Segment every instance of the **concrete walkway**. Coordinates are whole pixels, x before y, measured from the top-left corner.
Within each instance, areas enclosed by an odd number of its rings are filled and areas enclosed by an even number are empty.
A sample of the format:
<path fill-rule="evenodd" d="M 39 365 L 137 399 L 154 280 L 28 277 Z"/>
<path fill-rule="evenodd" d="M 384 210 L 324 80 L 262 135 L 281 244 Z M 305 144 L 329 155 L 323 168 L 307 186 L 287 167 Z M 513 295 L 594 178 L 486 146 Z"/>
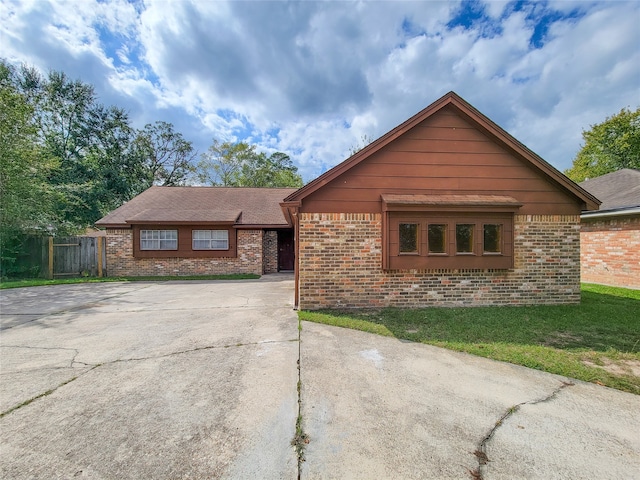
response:
<path fill-rule="evenodd" d="M 438 348 L 341 328 L 302 322 L 301 350 L 303 416 L 310 441 L 302 468 L 303 478 L 323 479 L 366 478 L 449 479 L 640 479 L 640 397 L 634 395 L 517 366 Z"/>
<path fill-rule="evenodd" d="M 177 478 L 304 479 L 432 478 L 437 479 L 637 478 L 640 471 L 640 400 L 638 396 L 482 358 L 350 330 L 303 322 L 301 333 L 292 307 L 292 275 L 270 275 L 256 281 L 89 284 L 0 291 L 0 478 L 173 479 Z M 309 440 L 300 470 L 292 444 L 298 412 L 298 362 L 300 358 L 303 426 Z"/>

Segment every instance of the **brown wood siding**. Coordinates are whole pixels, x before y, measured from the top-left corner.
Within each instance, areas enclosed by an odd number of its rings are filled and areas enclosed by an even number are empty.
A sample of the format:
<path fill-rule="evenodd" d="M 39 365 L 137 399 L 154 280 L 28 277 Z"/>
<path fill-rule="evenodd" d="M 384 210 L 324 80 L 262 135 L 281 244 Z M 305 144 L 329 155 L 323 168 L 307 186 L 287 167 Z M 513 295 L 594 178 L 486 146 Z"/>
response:
<path fill-rule="evenodd" d="M 237 232 L 234 228 L 225 226 L 215 226 L 210 224 L 208 225 L 133 225 L 133 253 L 136 258 L 234 258 L 237 256 Z M 178 250 L 140 250 L 140 230 L 178 230 Z M 192 250 L 192 230 L 228 230 L 229 246 L 229 250 Z"/>
<path fill-rule="evenodd" d="M 301 212 L 350 213 L 378 213 L 381 208 L 380 195 L 389 193 L 408 194 L 486 194 L 511 196 L 524 204 L 518 214 L 579 214 L 581 207 L 575 199 L 529 164 L 529 162 L 516 156 L 464 119 L 451 107 L 447 107 L 428 118 L 365 160 L 304 199 L 301 208 Z"/>

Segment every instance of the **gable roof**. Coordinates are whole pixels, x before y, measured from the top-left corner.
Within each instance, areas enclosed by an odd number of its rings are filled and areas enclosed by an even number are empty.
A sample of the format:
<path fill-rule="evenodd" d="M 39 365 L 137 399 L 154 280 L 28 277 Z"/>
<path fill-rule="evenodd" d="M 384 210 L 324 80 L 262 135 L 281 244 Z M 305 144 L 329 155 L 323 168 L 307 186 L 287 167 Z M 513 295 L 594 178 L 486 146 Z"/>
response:
<path fill-rule="evenodd" d="M 621 170 L 583 181 L 579 185 L 602 201 L 600 208 L 601 211 L 628 207 L 635 207 L 640 206 L 640 170 L 630 169 L 621 169 Z"/>
<path fill-rule="evenodd" d="M 583 204 L 583 210 L 597 210 L 600 202 L 597 198 L 572 181 L 477 110 L 454 92 L 450 92 L 445 95 L 418 113 L 342 162 L 284 199 L 283 208 L 287 204 L 292 206 L 298 204 L 306 197 L 324 186 L 398 138 L 423 121 L 449 105 L 454 107 L 477 128 L 500 143 L 505 148 L 519 158 L 529 163 L 533 166 L 552 182 L 572 195 Z"/>
<path fill-rule="evenodd" d="M 167 187 L 153 186 L 96 222 L 96 225 L 110 227 L 128 227 L 133 224 L 168 223 L 180 224 L 225 223 L 240 226 L 283 227 L 288 226 L 279 204 L 285 197 L 297 190 L 292 188 L 255 188 L 233 187 Z"/>

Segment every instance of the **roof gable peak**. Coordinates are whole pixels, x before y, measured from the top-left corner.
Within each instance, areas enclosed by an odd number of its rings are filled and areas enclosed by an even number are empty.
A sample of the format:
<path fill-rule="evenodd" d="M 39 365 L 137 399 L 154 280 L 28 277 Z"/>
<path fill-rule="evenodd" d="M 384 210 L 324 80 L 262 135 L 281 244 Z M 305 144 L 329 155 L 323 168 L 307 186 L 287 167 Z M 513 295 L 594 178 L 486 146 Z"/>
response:
<path fill-rule="evenodd" d="M 515 155 L 532 165 L 545 176 L 578 199 L 582 201 L 587 210 L 597 209 L 600 202 L 592 195 L 572 181 L 520 142 L 452 90 L 422 110 L 348 158 L 287 197 L 284 202 L 300 202 L 306 197 L 357 165 L 413 128 L 446 107 L 452 106 L 467 120 L 471 123 L 480 131 L 486 134 Z"/>

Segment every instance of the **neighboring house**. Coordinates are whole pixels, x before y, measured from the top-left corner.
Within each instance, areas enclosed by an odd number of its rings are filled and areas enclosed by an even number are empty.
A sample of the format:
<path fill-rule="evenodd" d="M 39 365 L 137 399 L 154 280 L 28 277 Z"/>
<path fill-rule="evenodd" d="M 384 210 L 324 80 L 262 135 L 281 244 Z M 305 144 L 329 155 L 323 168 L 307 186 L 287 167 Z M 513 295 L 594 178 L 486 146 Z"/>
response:
<path fill-rule="evenodd" d="M 281 205 L 289 223 L 294 224 L 296 240 L 296 305 L 301 309 L 399 306 L 403 307 L 477 305 L 558 304 L 580 302 L 580 211 L 598 209 L 599 200 L 578 186 L 455 94 L 451 92 L 329 171 L 287 197 Z"/>
<path fill-rule="evenodd" d="M 579 185 L 602 201 L 599 211 L 583 212 L 581 219 L 581 281 L 640 289 L 640 170 L 624 169 L 582 182 Z"/>
<path fill-rule="evenodd" d="M 294 269 L 293 229 L 287 222 L 279 205 L 282 199 L 296 190 L 289 188 L 170 187 L 151 187 L 97 222 L 96 225 L 106 228 L 107 275 L 112 276 L 180 275 L 248 273 L 261 274 Z"/>

